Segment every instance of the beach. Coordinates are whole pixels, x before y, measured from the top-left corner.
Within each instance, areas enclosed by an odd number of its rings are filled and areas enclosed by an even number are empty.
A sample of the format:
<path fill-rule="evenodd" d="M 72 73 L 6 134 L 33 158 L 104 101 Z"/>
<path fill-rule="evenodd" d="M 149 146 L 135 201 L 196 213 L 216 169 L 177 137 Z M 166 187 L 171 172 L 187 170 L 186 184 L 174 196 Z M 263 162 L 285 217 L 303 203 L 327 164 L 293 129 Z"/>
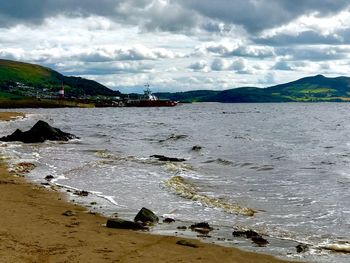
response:
<path fill-rule="evenodd" d="M 8 171 L 6 164 L 2 161 L 0 169 L 0 205 L 1 213 L 0 222 L 1 226 L 0 235 L 0 262 L 7 262 L 242 262 L 270 262 L 288 262 L 266 255 L 242 251 L 238 249 L 203 243 L 197 240 L 186 240 L 198 247 L 191 247 L 176 244 L 181 238 L 153 235 L 142 232 L 137 232 L 128 230 L 110 229 L 105 227 L 106 218 L 97 214 L 90 213 L 83 207 L 68 202 L 62 194 L 56 191 L 49 190 L 43 186 L 30 183 L 23 178 L 15 176 Z M 24 116 L 19 113 L 0 113 L 0 120 L 7 120 L 17 116 Z M 70 216 L 62 215 L 67 211 L 72 211 Z"/>

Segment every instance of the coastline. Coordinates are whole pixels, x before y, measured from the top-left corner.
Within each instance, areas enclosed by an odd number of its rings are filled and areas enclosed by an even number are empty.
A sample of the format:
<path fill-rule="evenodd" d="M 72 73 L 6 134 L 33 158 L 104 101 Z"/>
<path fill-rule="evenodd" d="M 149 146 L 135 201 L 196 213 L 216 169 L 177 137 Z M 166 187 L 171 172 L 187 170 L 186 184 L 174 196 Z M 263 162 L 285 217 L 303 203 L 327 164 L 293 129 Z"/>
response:
<path fill-rule="evenodd" d="M 0 221 L 2 228 L 0 232 L 0 257 L 3 262 L 147 262 L 258 262 L 267 263 L 288 262 L 266 255 L 249 252 L 245 252 L 235 248 L 228 248 L 210 244 L 202 243 L 196 240 L 186 240 L 198 246 L 197 248 L 177 245 L 176 242 L 184 238 L 160 236 L 125 230 L 110 229 L 105 227 L 106 217 L 89 213 L 85 208 L 68 202 L 61 193 L 50 191 L 42 186 L 33 184 L 20 177 L 16 177 L 9 173 L 5 164 L 0 162 L 0 207 L 2 214 Z M 0 120 L 8 120 L 18 116 L 24 116 L 20 113 L 7 113 L 0 112 Z M 68 210 L 73 211 L 74 216 L 65 216 L 61 214 Z"/>

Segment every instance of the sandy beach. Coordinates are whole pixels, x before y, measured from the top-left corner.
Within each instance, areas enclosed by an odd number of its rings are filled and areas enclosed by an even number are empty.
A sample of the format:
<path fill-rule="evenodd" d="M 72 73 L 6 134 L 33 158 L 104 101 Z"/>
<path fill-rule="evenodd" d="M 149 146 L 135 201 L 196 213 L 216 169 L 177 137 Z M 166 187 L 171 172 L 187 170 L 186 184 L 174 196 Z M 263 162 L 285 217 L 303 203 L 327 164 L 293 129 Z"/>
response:
<path fill-rule="evenodd" d="M 90 213 L 84 208 L 68 202 L 61 193 L 47 190 L 44 186 L 31 184 L 21 177 L 15 176 L 8 171 L 6 164 L 2 162 L 0 166 L 0 208 L 1 212 L 0 223 L 0 262 L 147 262 L 238 262 L 242 263 L 255 262 L 268 263 L 287 262 L 268 255 L 246 252 L 237 249 L 202 243 L 196 240 L 187 241 L 198 246 L 194 248 L 175 244 L 182 238 L 161 236 L 127 230 L 110 229 L 105 227 L 106 219 L 102 216 Z M 7 120 L 17 116 L 22 116 L 21 113 L 0 113 L 0 120 Z M 72 216 L 61 215 L 68 210 L 73 212 Z"/>

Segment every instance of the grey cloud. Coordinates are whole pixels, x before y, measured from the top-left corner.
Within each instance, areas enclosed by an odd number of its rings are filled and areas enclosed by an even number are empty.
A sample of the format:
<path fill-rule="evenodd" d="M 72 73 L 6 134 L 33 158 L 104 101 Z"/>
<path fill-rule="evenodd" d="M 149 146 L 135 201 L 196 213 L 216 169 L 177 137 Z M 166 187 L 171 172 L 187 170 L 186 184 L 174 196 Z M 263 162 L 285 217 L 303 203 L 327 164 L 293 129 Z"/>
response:
<path fill-rule="evenodd" d="M 3 59 L 14 60 L 18 60 L 21 56 L 21 54 L 20 54 L 14 50 L 12 51 L 4 50 L 0 50 L 0 58 Z"/>
<path fill-rule="evenodd" d="M 94 15 L 103 16 L 123 24 L 134 24 L 148 30 L 171 31 L 179 31 L 188 30 L 196 25 L 196 16 L 186 9 L 174 2 L 170 1 L 165 4 L 158 1 L 151 2 L 146 0 L 83 0 L 34 0 L 30 1 L 26 0 L 12 0 L 5 3 L 1 3 L 0 8 L 0 27 L 9 26 L 18 23 L 40 23 L 46 18 L 60 14 L 71 16 L 87 16 Z"/>
<path fill-rule="evenodd" d="M 321 47 L 310 46 L 306 47 L 296 47 L 294 48 L 290 47 L 276 48 L 276 55 L 282 56 L 289 57 L 289 60 L 294 60 L 292 61 L 299 60 L 317 61 L 330 60 L 337 60 L 344 59 L 348 58 L 349 50 L 348 48 L 332 47 Z"/>
<path fill-rule="evenodd" d="M 306 66 L 307 64 L 304 62 L 298 62 L 292 61 L 294 62 L 284 61 L 279 61 L 275 63 L 275 65 L 271 68 L 274 70 L 291 71 L 293 71 L 299 68 L 302 68 Z"/>
<path fill-rule="evenodd" d="M 258 83 L 266 86 L 270 86 L 276 84 L 276 77 L 274 72 L 270 72 L 268 73 L 262 78 L 258 80 Z"/>
<path fill-rule="evenodd" d="M 273 48 L 265 46 L 259 46 L 246 44 L 217 43 L 213 43 L 211 44 L 207 44 L 201 47 L 196 50 L 198 52 L 206 52 L 223 57 L 231 57 L 235 56 L 240 57 L 257 57 L 261 58 L 272 57 L 274 56 L 274 52 Z"/>
<path fill-rule="evenodd" d="M 311 44 L 317 45 L 326 44 L 324 45 L 339 44 L 345 44 L 344 38 L 340 36 L 336 35 L 322 35 L 314 31 L 308 30 L 295 35 L 285 34 L 285 33 L 274 35 L 276 36 L 261 38 L 252 38 L 255 43 L 267 45 L 275 46 L 306 45 L 304 44 L 313 45 Z"/>
<path fill-rule="evenodd" d="M 186 9 L 179 5 L 175 4 L 170 4 L 166 5 L 160 4 L 154 4 L 146 13 L 145 22 L 144 24 L 147 29 L 152 30 L 156 29 L 162 31 L 183 31 L 190 28 L 195 26 L 197 22 L 196 16 L 192 13 Z"/>
<path fill-rule="evenodd" d="M 247 66 L 244 60 L 242 59 L 238 59 L 234 61 L 233 61 L 231 65 L 230 64 L 230 69 L 231 69 L 237 72 L 238 73 L 239 73 L 243 74 L 248 73 Z"/>
<path fill-rule="evenodd" d="M 7 0 L 1 2 L 0 9 L 0 25 L 2 27 L 17 23 L 40 23 L 45 18 L 59 14 L 86 16 L 92 14 L 104 16 L 113 16 L 115 12 L 118 2 L 111 0 L 101 0 L 97 1 L 93 0 L 86 0 L 82 1 L 78 0 L 30 0 L 32 1 L 24 0 L 16 0 L 6 1 Z"/>
<path fill-rule="evenodd" d="M 189 68 L 195 71 L 202 71 L 206 69 L 207 67 L 208 66 L 206 61 L 202 60 L 201 61 L 195 62 L 190 65 Z"/>
<path fill-rule="evenodd" d="M 211 66 L 210 66 L 212 71 L 229 71 L 227 70 L 234 71 L 240 74 L 245 74 L 249 73 L 249 71 L 245 60 L 240 58 L 233 61 L 228 61 L 224 59 L 220 58 L 217 58 L 212 61 Z"/>
<path fill-rule="evenodd" d="M 153 60 L 173 58 L 182 56 L 167 49 L 159 48 L 150 49 L 141 45 L 140 45 L 128 48 L 110 49 L 100 47 L 96 47 L 86 50 L 81 50 L 77 51 L 75 48 L 71 49 L 68 48 L 64 49 L 47 48 L 49 49 L 34 49 L 26 52 L 20 49 L 0 49 L 0 57 L 10 59 L 29 59 L 36 62 L 46 63 L 55 60 L 72 60 L 84 62 L 102 62 L 125 61 L 132 61 Z M 51 55 L 55 53 L 54 57 Z"/>
<path fill-rule="evenodd" d="M 325 0 L 321 2 L 317 0 L 262 0 L 258 1 L 244 0 L 204 0 L 155 1 L 139 0 L 59 0 L 15 0 L 7 1 L 3 0 L 0 6 L 0 26 L 6 26 L 15 23 L 39 23 L 45 18 L 59 14 L 74 16 L 83 16 L 96 15 L 103 16 L 122 23 L 136 24 L 143 28 L 150 30 L 179 31 L 190 30 L 200 25 L 209 32 L 218 31 L 225 31 L 229 32 L 231 25 L 238 25 L 250 32 L 256 32 L 281 25 L 290 21 L 303 14 L 316 13 L 320 16 L 331 15 L 350 6 L 348 0 Z"/>
<path fill-rule="evenodd" d="M 241 0 L 216 0 L 214 4 L 212 0 L 203 0 L 199 1 L 195 0 L 181 0 L 182 4 L 206 17 L 233 24 L 240 25 L 250 32 L 258 32 L 262 30 L 282 25 L 304 14 L 316 13 L 320 16 L 324 16 L 336 13 L 348 7 L 350 3 L 346 0 L 340 0 L 336 1 L 332 0 L 325 0 L 321 2 L 318 0 L 297 0 L 293 1 L 289 0 L 267 0 L 263 1 Z"/>
<path fill-rule="evenodd" d="M 148 60 L 154 60 L 168 58 L 172 58 L 178 56 L 178 55 L 169 50 L 163 49 L 149 49 L 142 46 L 137 47 L 133 47 L 126 49 L 122 49 L 108 50 L 102 49 L 86 51 L 74 56 L 76 59 L 87 62 L 99 62 L 116 61 L 120 61 L 127 60 L 125 61 Z"/>
<path fill-rule="evenodd" d="M 229 66 L 227 62 L 225 60 L 218 58 L 216 59 L 214 59 L 211 64 L 211 69 L 214 71 L 220 71 L 227 70 Z"/>
<path fill-rule="evenodd" d="M 293 70 L 289 63 L 285 61 L 280 61 L 276 63 L 272 68 L 272 69 L 276 70 L 291 71 Z"/>
<path fill-rule="evenodd" d="M 75 65 L 62 65 L 58 67 L 53 68 L 59 68 L 62 73 L 69 75 L 106 75 L 126 73 L 137 73 L 148 72 L 154 68 L 148 64 L 133 62 L 116 62 L 110 63 L 84 63 L 78 67 Z"/>

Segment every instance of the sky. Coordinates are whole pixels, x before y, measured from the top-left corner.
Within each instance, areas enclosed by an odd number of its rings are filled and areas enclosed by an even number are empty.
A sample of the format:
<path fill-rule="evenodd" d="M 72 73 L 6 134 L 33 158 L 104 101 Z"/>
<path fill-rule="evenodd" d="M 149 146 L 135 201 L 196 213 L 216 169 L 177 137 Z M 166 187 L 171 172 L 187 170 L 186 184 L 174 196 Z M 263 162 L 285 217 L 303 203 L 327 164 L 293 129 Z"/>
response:
<path fill-rule="evenodd" d="M 145 83 L 149 83 L 153 91 L 167 91 L 171 92 L 204 89 L 221 90 L 247 86 L 266 87 L 295 80 L 302 77 L 320 74 L 330 77 L 341 76 L 349 76 L 350 62 L 350 1 L 344 0 L 92 0 L 0 0 L 0 58 L 23 61 L 47 66 L 65 75 L 78 76 L 95 80 L 113 89 L 128 93 L 142 90 Z"/>

